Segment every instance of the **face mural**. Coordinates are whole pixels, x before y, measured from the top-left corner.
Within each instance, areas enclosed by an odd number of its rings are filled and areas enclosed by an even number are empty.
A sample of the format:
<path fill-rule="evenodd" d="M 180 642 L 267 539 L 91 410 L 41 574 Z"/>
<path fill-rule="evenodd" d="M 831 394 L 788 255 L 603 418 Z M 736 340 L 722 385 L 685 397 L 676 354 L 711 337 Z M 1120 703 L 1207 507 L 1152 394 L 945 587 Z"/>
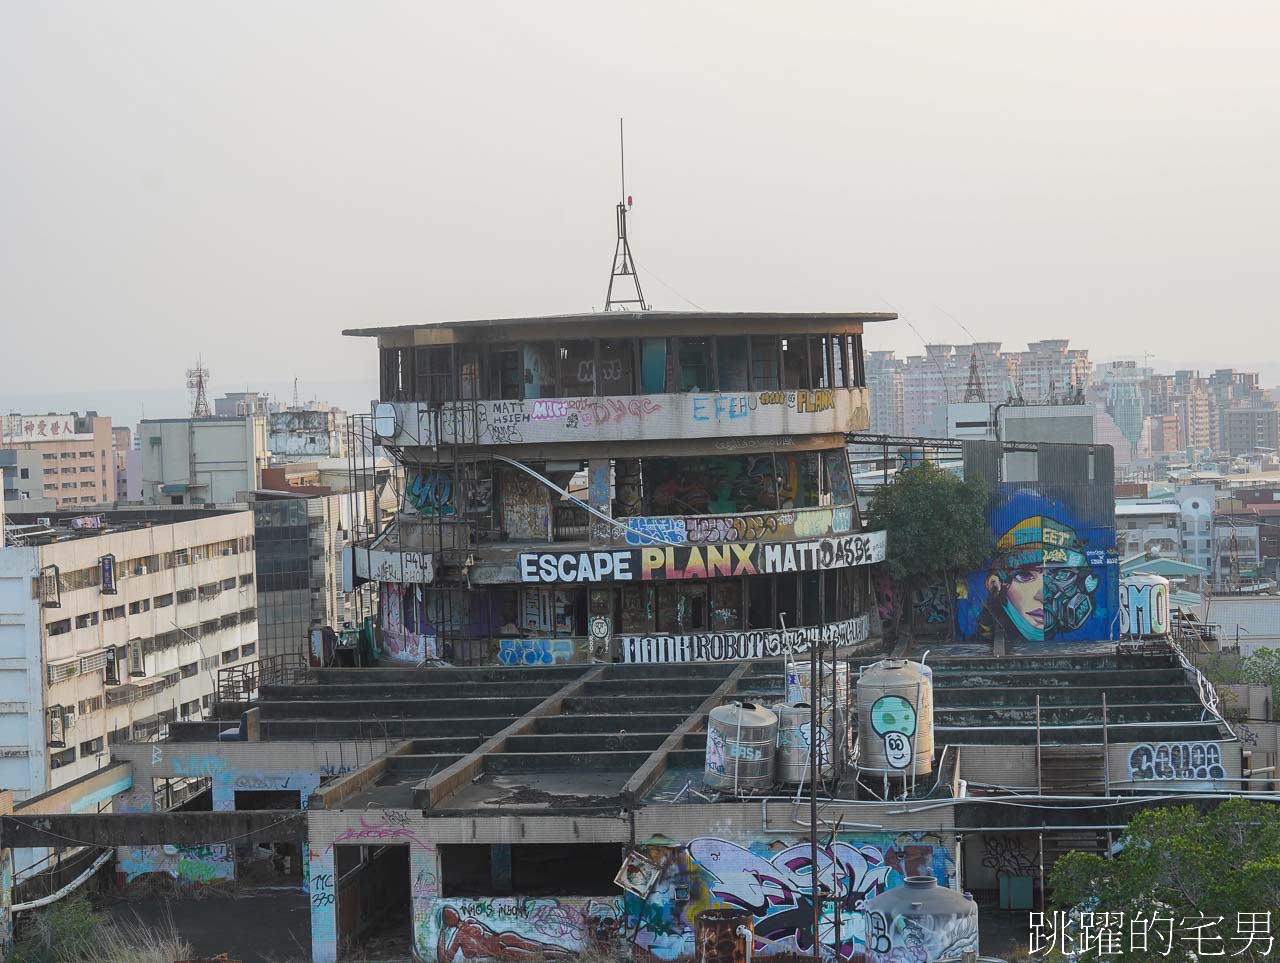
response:
<path fill-rule="evenodd" d="M 984 571 L 971 574 L 958 588 L 957 629 L 962 638 L 980 641 L 1095 641 L 1108 639 L 1117 610 L 1118 572 L 1115 545 L 1114 517 L 1095 525 L 1070 507 L 1070 495 L 1089 500 L 1074 486 L 1003 484 L 987 516 L 996 537 L 993 555 Z"/>

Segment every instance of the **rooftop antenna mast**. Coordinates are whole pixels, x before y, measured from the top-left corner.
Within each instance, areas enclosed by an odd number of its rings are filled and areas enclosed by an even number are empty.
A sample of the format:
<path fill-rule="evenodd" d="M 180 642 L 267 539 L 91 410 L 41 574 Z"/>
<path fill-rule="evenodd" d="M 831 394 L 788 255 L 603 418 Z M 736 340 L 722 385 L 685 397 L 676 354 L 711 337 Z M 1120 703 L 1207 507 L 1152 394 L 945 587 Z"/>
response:
<path fill-rule="evenodd" d="M 625 191 L 625 143 L 622 117 L 619 123 L 620 140 L 621 199 L 616 206 L 617 238 L 610 279 L 606 297 L 605 310 L 648 310 L 642 291 L 629 246 L 627 234 L 627 214 L 632 204 L 632 198 Z M 613 297 L 615 281 L 629 278 L 634 287 L 635 298 Z"/>
<path fill-rule="evenodd" d="M 206 391 L 207 383 L 210 375 L 208 368 L 204 366 L 202 360 L 198 357 L 196 367 L 187 370 L 187 385 L 191 399 L 191 416 L 195 418 L 210 417 L 211 413 Z"/>

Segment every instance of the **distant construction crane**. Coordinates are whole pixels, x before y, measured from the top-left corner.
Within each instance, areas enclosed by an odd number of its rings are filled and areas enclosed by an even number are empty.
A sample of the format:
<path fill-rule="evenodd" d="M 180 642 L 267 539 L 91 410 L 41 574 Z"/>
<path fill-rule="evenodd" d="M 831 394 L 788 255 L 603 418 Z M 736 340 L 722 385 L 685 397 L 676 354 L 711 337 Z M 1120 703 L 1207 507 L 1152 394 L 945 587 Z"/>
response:
<path fill-rule="evenodd" d="M 210 375 L 208 368 L 203 365 L 202 359 L 198 357 L 196 366 L 186 372 L 188 390 L 191 401 L 191 416 L 195 418 L 210 417 L 211 411 L 207 397 L 207 385 Z"/>

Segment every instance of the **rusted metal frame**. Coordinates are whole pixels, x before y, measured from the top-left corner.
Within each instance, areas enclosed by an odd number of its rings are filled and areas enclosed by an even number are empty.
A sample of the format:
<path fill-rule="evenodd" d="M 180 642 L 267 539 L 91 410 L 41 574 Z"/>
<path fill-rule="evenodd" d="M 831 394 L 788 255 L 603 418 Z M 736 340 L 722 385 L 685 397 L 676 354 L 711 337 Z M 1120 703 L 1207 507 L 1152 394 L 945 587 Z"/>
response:
<path fill-rule="evenodd" d="M 621 796 L 625 805 L 630 808 L 637 806 L 646 794 L 666 770 L 670 753 L 679 748 L 685 738 L 703 724 L 710 711 L 723 702 L 724 698 L 735 691 L 739 683 L 751 670 L 753 663 L 744 661 L 734 669 L 704 702 L 679 725 L 632 775 L 622 789 Z"/>
<path fill-rule="evenodd" d="M 600 665 L 589 669 L 577 678 L 561 688 L 519 718 L 492 736 L 470 753 L 426 780 L 415 790 L 415 796 L 421 803 L 424 811 L 433 809 L 460 788 L 468 784 L 484 772 L 484 759 L 487 754 L 502 751 L 509 737 L 522 734 L 533 727 L 540 718 L 560 714 L 564 701 L 577 693 L 586 683 L 596 680 L 604 673 L 605 665 Z"/>

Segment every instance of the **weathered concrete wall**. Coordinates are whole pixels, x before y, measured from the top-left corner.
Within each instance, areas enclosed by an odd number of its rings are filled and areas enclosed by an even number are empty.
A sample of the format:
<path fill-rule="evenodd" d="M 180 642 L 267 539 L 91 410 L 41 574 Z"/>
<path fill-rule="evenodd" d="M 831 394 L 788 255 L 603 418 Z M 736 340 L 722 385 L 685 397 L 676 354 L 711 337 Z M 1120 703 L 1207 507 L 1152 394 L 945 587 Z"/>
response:
<path fill-rule="evenodd" d="M 617 891 L 559 897 L 453 897 L 442 892 L 439 843 L 562 843 L 627 842 L 632 829 L 623 817 L 426 818 L 418 810 L 333 811 L 312 810 L 309 814 L 313 958 L 318 963 L 336 961 L 339 923 L 334 877 L 334 849 L 344 845 L 405 845 L 409 847 L 413 937 L 417 954 L 425 961 L 527 958 L 531 953 L 553 958 L 634 938 L 635 945 L 662 960 L 693 956 L 696 913 L 713 905 L 739 907 L 753 912 L 756 932 L 795 952 L 810 952 L 811 911 L 806 908 L 812 870 L 808 837 L 785 816 L 790 806 L 732 805 L 649 807 L 637 814 L 636 836 L 646 857 L 657 867 L 658 876 L 647 900 Z M 913 817 L 885 817 L 863 813 L 859 817 L 903 826 L 894 830 L 841 833 L 819 853 L 817 872 L 837 879 L 843 925 L 838 945 L 834 933 L 834 906 L 826 914 L 819 938 L 846 961 L 864 952 L 866 931 L 858 906 L 866 899 L 899 884 L 906 875 L 932 874 L 942 885 L 956 885 L 955 839 L 946 810 Z M 763 956 L 779 950 L 757 943 L 755 951 Z M 696 824 L 700 830 L 686 835 L 680 831 Z M 915 828 L 930 820 L 938 829 Z"/>

